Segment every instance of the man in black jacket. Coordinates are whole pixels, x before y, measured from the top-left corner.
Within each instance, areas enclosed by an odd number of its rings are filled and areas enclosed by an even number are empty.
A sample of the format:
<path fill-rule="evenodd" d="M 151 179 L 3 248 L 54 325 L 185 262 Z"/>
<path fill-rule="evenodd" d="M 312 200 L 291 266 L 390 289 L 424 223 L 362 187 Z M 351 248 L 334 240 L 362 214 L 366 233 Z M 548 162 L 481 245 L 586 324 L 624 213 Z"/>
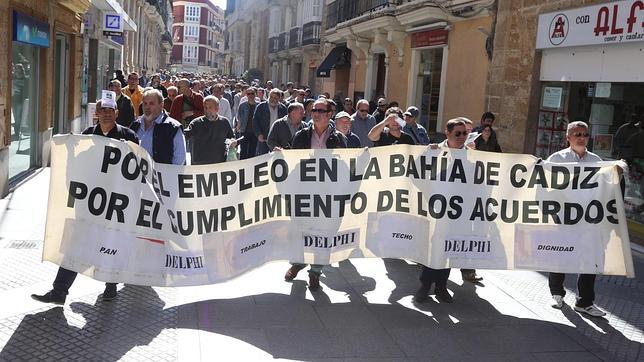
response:
<path fill-rule="evenodd" d="M 99 100 L 96 104 L 96 110 L 99 120 L 97 124 L 86 129 L 82 134 L 89 135 L 95 135 L 108 137 L 114 139 L 130 141 L 138 144 L 139 140 L 135 133 L 131 130 L 116 123 L 118 112 L 116 103 L 111 99 L 107 100 Z M 54 281 L 52 290 L 43 295 L 32 294 L 31 297 L 36 300 L 45 303 L 64 304 L 69 290 L 77 276 L 76 272 L 60 267 Z M 117 295 L 116 283 L 106 283 L 105 289 L 102 295 L 102 300 L 106 301 L 113 300 Z"/>
<path fill-rule="evenodd" d="M 255 134 L 258 140 L 256 154 L 260 155 L 268 153 L 269 151 L 266 141 L 271 127 L 277 120 L 287 115 L 287 108 L 282 104 L 279 101 L 281 93 L 278 89 L 273 89 L 269 94 L 269 100 L 265 102 L 260 103 L 255 110 L 253 118 L 253 125 Z"/>
<path fill-rule="evenodd" d="M 121 84 L 119 80 L 113 79 L 115 80 L 110 81 L 109 87 L 111 91 L 115 92 L 116 95 L 118 114 L 116 121 L 120 126 L 129 127 L 135 119 L 134 110 L 131 99 L 121 92 Z"/>
<path fill-rule="evenodd" d="M 268 135 L 267 144 L 270 150 L 273 151 L 276 146 L 282 149 L 288 149 L 292 148 L 292 139 L 297 132 L 307 126 L 302 121 L 304 117 L 304 106 L 298 102 L 292 102 L 287 108 L 288 115 L 281 118 L 273 124 Z"/>
<path fill-rule="evenodd" d="M 324 98 L 317 99 L 312 107 L 313 121 L 312 125 L 297 132 L 293 138 L 292 149 L 322 149 L 347 148 L 347 138 L 330 125 L 330 116 L 334 110 L 329 100 Z M 309 290 L 314 291 L 319 289 L 319 278 L 322 271 L 323 265 L 313 264 L 309 272 Z M 297 275 L 299 271 L 306 267 L 306 264 L 299 264 L 293 263 L 291 267 L 286 271 L 285 278 L 286 281 L 292 281 Z"/>

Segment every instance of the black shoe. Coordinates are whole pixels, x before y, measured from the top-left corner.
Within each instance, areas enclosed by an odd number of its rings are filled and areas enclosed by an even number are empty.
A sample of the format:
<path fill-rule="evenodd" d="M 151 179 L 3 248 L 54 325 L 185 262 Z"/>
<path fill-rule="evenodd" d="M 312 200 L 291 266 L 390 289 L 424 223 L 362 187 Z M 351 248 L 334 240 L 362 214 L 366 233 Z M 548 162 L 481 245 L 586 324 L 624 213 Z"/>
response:
<path fill-rule="evenodd" d="M 421 286 L 416 292 L 414 296 L 414 301 L 418 303 L 422 303 L 426 301 L 427 301 L 429 292 L 431 287 L 431 284 L 422 283 Z"/>
<path fill-rule="evenodd" d="M 66 296 L 58 293 L 52 290 L 47 293 L 43 295 L 39 295 L 33 294 L 30 296 L 35 300 L 45 303 L 51 303 L 60 305 L 64 305 L 66 298 Z"/>
<path fill-rule="evenodd" d="M 453 298 L 449 293 L 447 289 L 438 289 L 435 291 L 435 295 L 438 300 L 444 303 L 453 303 Z"/>
<path fill-rule="evenodd" d="M 117 289 L 115 284 L 113 285 L 107 285 L 102 295 L 102 300 L 105 301 L 110 301 L 116 298 L 117 296 Z"/>
<path fill-rule="evenodd" d="M 299 271 L 306 267 L 304 266 L 306 265 L 299 265 L 293 264 L 286 272 L 284 277 L 285 281 L 293 281 L 299 272 Z"/>

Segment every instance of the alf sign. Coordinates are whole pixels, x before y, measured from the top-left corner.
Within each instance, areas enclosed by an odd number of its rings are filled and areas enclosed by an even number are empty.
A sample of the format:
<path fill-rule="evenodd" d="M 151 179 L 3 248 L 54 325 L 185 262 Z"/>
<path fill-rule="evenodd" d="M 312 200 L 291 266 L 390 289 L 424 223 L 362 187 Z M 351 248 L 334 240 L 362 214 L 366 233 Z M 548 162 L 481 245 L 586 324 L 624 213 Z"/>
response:
<path fill-rule="evenodd" d="M 536 47 L 538 49 L 590 45 L 615 44 L 625 42 L 644 41 L 644 2 L 640 0 L 629 0 L 627 1 L 619 1 L 563 11 L 541 14 L 539 17 Z"/>
<path fill-rule="evenodd" d="M 224 281 L 271 261 L 284 260 L 325 265 L 350 258 L 378 257 L 410 259 L 434 268 L 521 269 L 633 276 L 633 266 L 616 163 L 549 164 L 528 155 L 502 154 L 460 150 L 431 150 L 426 147 L 402 145 L 367 149 L 325 150 L 290 150 L 245 160 L 213 165 L 179 166 L 154 163 L 147 152 L 137 145 L 96 136 L 62 135 L 53 138 L 51 179 L 43 259 L 103 281 L 162 286 L 198 285 Z"/>

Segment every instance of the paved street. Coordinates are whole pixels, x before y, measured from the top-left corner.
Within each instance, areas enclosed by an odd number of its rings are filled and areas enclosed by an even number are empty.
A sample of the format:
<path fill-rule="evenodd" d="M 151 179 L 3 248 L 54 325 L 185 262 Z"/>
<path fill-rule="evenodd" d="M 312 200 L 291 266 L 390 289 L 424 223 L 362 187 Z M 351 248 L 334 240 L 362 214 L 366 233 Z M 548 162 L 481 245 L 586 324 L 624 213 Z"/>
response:
<path fill-rule="evenodd" d="M 58 267 L 40 261 L 44 231 L 49 170 L 44 169 L 0 202 L 0 360 L 165 361 L 259 360 L 278 359 L 301 360 L 368 360 L 539 361 L 644 361 L 644 281 L 617 277 L 598 277 L 596 304 L 608 312 L 607 318 L 591 319 L 581 316 L 568 307 L 560 311 L 551 308 L 546 273 L 529 272 L 482 271 L 483 284 L 462 284 L 458 271 L 453 271 L 449 287 L 454 293 L 455 304 L 442 304 L 433 299 L 421 306 L 413 305 L 412 295 L 416 288 L 418 267 L 401 260 L 353 259 L 328 268 L 321 279 L 322 291 L 312 293 L 306 289 L 306 273 L 302 273 L 293 283 L 284 282 L 282 278 L 288 264 L 284 262 L 271 263 L 229 282 L 210 286 L 175 288 L 154 288 L 119 284 L 119 297 L 109 303 L 97 298 L 104 288 L 102 283 L 80 276 L 72 288 L 64 308 L 32 301 L 29 294 L 49 291 Z M 644 256 L 635 252 L 636 274 L 641 278 L 644 273 Z M 575 279 L 569 276 L 565 286 L 574 291 Z M 565 297 L 568 305 L 574 304 L 574 292 Z"/>

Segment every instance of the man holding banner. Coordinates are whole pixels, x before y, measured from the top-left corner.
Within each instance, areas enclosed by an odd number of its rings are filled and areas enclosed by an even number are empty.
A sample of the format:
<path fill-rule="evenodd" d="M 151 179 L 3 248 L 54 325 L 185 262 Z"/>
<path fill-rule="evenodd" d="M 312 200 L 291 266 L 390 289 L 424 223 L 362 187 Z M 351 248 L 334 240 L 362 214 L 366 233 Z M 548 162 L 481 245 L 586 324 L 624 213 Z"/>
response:
<path fill-rule="evenodd" d="M 547 159 L 548 162 L 557 163 L 575 163 L 594 162 L 603 161 L 599 156 L 587 150 L 587 146 L 589 139 L 589 126 L 584 122 L 576 121 L 570 123 L 567 128 L 567 133 L 566 137 L 570 147 L 553 154 Z M 595 274 L 579 274 L 577 283 L 579 296 L 574 307 L 575 311 L 597 317 L 601 317 L 607 314 L 594 305 L 594 299 L 595 295 L 594 290 Z M 557 309 L 561 309 L 564 304 L 565 289 L 563 285 L 565 278 L 565 274 L 549 272 L 549 287 L 555 303 L 551 306 Z"/>
<path fill-rule="evenodd" d="M 133 142 L 138 144 L 139 140 L 135 133 L 131 130 L 116 123 L 118 113 L 115 93 L 111 91 L 104 91 L 103 98 L 96 103 L 96 113 L 99 119 L 99 123 L 86 129 L 83 133 L 85 135 L 97 135 Z M 78 273 L 61 267 L 60 266 L 54 281 L 52 290 L 43 295 L 32 294 L 31 297 L 36 300 L 45 303 L 64 304 L 69 290 Z M 107 301 L 115 299 L 117 295 L 116 283 L 106 283 L 104 292 L 101 299 Z"/>
<path fill-rule="evenodd" d="M 345 136 L 330 125 L 330 118 L 333 111 L 333 107 L 329 100 L 325 98 L 321 98 L 315 101 L 312 110 L 313 124 L 307 128 L 301 130 L 296 133 L 291 144 L 293 149 L 322 149 L 343 148 L 347 148 L 347 140 Z M 324 265 L 312 264 L 309 273 L 309 289 L 314 292 L 320 288 L 319 279 Z M 299 271 L 306 267 L 306 264 L 293 263 L 286 273 L 284 277 L 286 281 L 292 281 L 297 275 Z"/>
<path fill-rule="evenodd" d="M 438 300 L 445 303 L 453 303 L 453 298 L 447 289 L 447 281 L 449 277 L 451 269 L 435 269 L 423 266 L 420 277 L 421 285 L 414 295 L 414 300 L 419 303 L 426 302 L 432 284 L 435 284 L 435 295 Z M 467 136 L 466 124 L 461 118 L 450 119 L 446 124 L 445 133 L 448 138 L 437 146 L 440 148 L 445 148 L 466 149 L 465 143 Z"/>

